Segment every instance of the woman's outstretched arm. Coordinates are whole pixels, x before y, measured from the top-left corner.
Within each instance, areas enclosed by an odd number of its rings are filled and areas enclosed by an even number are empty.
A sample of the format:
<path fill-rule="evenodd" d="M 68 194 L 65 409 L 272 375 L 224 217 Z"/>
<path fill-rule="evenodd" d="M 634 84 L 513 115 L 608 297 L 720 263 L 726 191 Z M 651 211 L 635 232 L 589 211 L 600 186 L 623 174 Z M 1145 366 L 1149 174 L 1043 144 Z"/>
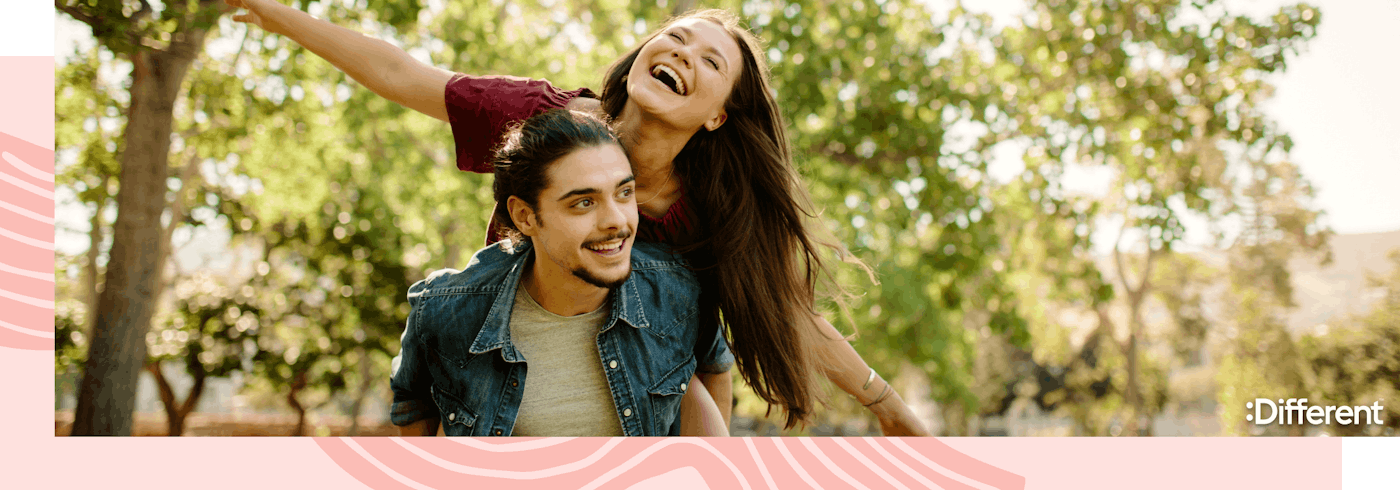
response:
<path fill-rule="evenodd" d="M 247 11 L 233 16 L 233 20 L 259 26 L 269 32 L 285 36 L 328 61 L 356 81 L 380 96 L 443 121 L 449 121 L 445 100 L 445 87 L 455 73 L 422 63 L 390 43 L 315 18 L 301 11 L 282 4 L 275 0 L 223 0 L 229 5 Z"/>
<path fill-rule="evenodd" d="M 871 379 L 873 371 L 833 325 L 822 317 L 817 317 L 816 322 L 826 340 L 817 348 L 826 350 L 820 355 L 831 362 L 825 374 L 837 386 L 854 397 L 878 418 L 883 435 L 888 436 L 932 436 L 891 385 L 886 393 L 887 383 L 877 374 Z"/>

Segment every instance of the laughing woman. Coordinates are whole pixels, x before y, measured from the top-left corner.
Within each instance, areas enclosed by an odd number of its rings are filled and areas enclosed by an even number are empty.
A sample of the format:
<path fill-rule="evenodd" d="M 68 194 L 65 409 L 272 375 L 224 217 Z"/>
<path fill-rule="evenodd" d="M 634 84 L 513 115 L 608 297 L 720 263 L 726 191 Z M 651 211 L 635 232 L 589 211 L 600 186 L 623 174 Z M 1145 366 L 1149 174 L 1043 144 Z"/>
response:
<path fill-rule="evenodd" d="M 612 119 L 625 145 L 638 183 L 636 197 L 642 218 L 638 238 L 670 244 L 687 253 L 705 289 L 701 312 L 711 324 L 725 323 L 742 377 L 759 397 L 785 411 L 787 428 L 807 420 L 818 401 L 818 380 L 809 373 L 821 373 L 876 414 L 885 435 L 929 435 L 901 398 L 817 311 L 817 292 L 831 277 L 819 249 L 842 250 L 819 237 L 813 207 L 792 162 L 786 130 L 769 86 L 769 75 L 759 42 L 726 11 L 709 10 L 687 14 L 669 23 L 614 63 L 604 76 L 601 94 L 585 89 L 562 91 L 544 81 L 510 77 L 462 75 L 422 64 L 397 47 L 317 19 L 272 0 L 224 0 L 247 11 L 233 18 L 285 36 L 324 58 L 378 95 L 452 125 L 459 169 L 489 173 L 492 151 L 509 124 L 553 108 L 601 111 Z M 731 397 L 728 379 L 700 379 L 728 421 Z M 487 232 L 495 238 L 495 224 Z"/>

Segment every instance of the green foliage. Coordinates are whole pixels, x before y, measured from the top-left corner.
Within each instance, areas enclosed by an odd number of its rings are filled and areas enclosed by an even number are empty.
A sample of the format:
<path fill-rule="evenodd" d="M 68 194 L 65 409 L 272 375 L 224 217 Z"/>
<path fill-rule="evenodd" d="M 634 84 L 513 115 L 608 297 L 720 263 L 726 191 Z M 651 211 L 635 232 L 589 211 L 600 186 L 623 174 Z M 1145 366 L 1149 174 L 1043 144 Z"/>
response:
<path fill-rule="evenodd" d="M 1381 294 L 1370 313 L 1332 322 L 1325 331 L 1301 338 L 1301 353 L 1314 375 L 1311 391 L 1313 405 L 1368 405 L 1378 401 L 1387 408 L 1381 416 L 1385 426 L 1370 427 L 1353 425 L 1332 425 L 1329 430 L 1336 435 L 1393 435 L 1400 426 L 1400 409 L 1392 402 L 1400 397 L 1400 250 L 1390 252 L 1390 275 L 1369 277 L 1370 289 Z"/>
<path fill-rule="evenodd" d="M 174 285 L 174 309 L 147 334 L 148 355 L 151 362 L 170 360 L 182 363 L 188 372 L 201 372 L 209 376 L 227 376 L 242 369 L 243 363 L 255 353 L 259 335 L 270 325 L 262 311 L 257 291 L 250 286 L 232 287 L 221 283 L 218 278 L 207 272 L 201 272 Z"/>
<path fill-rule="evenodd" d="M 1173 253 L 1163 259 L 1163 263 L 1155 272 L 1153 283 L 1157 284 L 1157 297 L 1171 316 L 1174 329 L 1168 338 L 1173 352 L 1180 361 L 1188 363 L 1194 358 L 1198 357 L 1206 342 L 1211 323 L 1206 314 L 1206 290 L 1210 278 L 1216 275 L 1215 271 L 1200 260 L 1185 254 Z"/>
<path fill-rule="evenodd" d="M 863 293 L 849 304 L 857 351 L 888 378 L 909 365 L 927 376 L 933 399 L 958 417 L 995 411 L 1030 373 L 1049 373 L 1038 400 L 1073 419 L 1086 434 L 1109 434 L 1126 409 L 1126 355 L 1108 311 L 1131 299 L 1095 258 L 1091 239 L 1109 217 L 1121 217 L 1153 251 L 1167 253 L 1183 239 L 1185 215 L 1199 215 L 1214 225 L 1233 219 L 1259 224 L 1238 248 L 1239 284 L 1273 284 L 1265 294 L 1238 288 L 1245 309 L 1237 342 L 1280 342 L 1271 313 L 1289 304 L 1285 265 L 1293 250 L 1322 250 L 1327 234 L 1307 204 L 1311 191 L 1284 159 L 1291 142 L 1257 107 L 1271 92 L 1264 78 L 1276 72 L 1315 34 L 1321 15 L 1301 3 L 1259 20 L 1227 12 L 1219 2 L 1028 1 L 1028 15 L 1003 29 L 961 7 L 939 14 L 919 0 L 864 0 L 850 3 L 725 1 L 710 5 L 735 10 L 763 39 L 799 166 L 826 225 L 878 274 L 877 287 L 855 266 L 838 270 L 840 283 Z M 194 360 L 212 373 L 244 372 L 254 390 L 312 392 L 321 403 L 352 392 L 367 376 L 382 386 L 407 313 L 406 288 L 434 268 L 459 266 L 480 245 L 491 205 L 490 177 L 457 172 L 448 127 L 366 91 L 322 59 L 288 40 L 223 19 L 186 78 L 176 112 L 172 165 L 191 170 L 169 184 L 171 209 L 184 207 L 175 229 L 227 230 L 262 258 L 237 280 L 179 276 L 171 281 L 175 299 L 150 341 L 153 356 Z M 416 0 L 377 0 L 363 3 L 297 2 L 293 6 L 392 42 L 431 64 L 461 72 L 546 78 L 564 88 L 599 87 L 604 68 L 675 12 L 668 2 L 543 0 L 433 3 Z M 99 210 L 112 197 L 128 96 L 106 73 L 121 73 L 134 38 L 159 41 L 186 21 L 171 8 L 141 12 L 142 2 L 83 1 L 66 8 L 70 16 L 104 15 L 97 48 L 56 69 L 57 145 L 79 157 L 58 181 Z M 1203 267 L 1170 253 L 1148 274 L 1179 329 L 1168 339 L 1180 354 L 1200 350 L 1214 327 L 1201 313 Z M 1144 404 L 1161 410 L 1171 359 L 1140 356 Z M 1235 359 L 1221 366 L 1221 384 L 1242 395 L 1267 374 Z M 1078 194 L 1067 185 L 1072 171 L 1105 168 L 1113 178 L 1107 195 Z M 1008 177 L 989 166 L 1008 147 L 1025 166 Z M 742 399 L 740 411 L 763 411 Z"/>
<path fill-rule="evenodd" d="M 1158 264 L 1185 236 L 1184 216 L 1202 217 L 1213 225 L 1245 218 L 1236 203 L 1250 183 L 1233 178 L 1252 162 L 1282 169 L 1279 155 L 1286 153 L 1291 142 L 1264 117 L 1258 106 L 1272 92 L 1263 78 L 1286 67 L 1286 59 L 1314 35 L 1320 18 L 1315 8 L 1302 4 L 1281 9 L 1278 15 L 1259 20 L 1231 13 L 1220 2 L 1069 2 L 1048 0 L 1031 3 L 1021 26 L 1013 25 L 989 41 L 996 56 L 986 85 L 999 89 L 997 105 L 1004 117 L 992 119 L 984 142 L 1023 148 L 1029 210 L 1041 209 L 1042 225 L 1072 227 L 1075 237 L 1095 236 L 1095 227 L 1111 226 L 1125 230 L 1113 244 L 1117 268 L 1111 275 L 1116 288 L 1095 273 L 1092 255 L 1074 252 L 1050 255 L 1037 270 L 1072 288 L 1069 303 L 1087 306 L 1098 317 L 1100 334 L 1116 345 L 1115 311 L 1127 311 L 1127 340 L 1121 341 L 1125 353 L 1166 340 L 1183 353 L 1200 347 L 1208 327 L 1199 310 L 1199 285 L 1208 278 L 1173 263 Z M 1152 417 L 1164 402 L 1167 360 L 1138 352 L 1135 371 L 1110 372 L 1111 376 L 1138 380 L 1123 388 L 1135 416 Z M 1168 340 L 1149 336 L 1139 314 L 1154 290 L 1173 313 L 1178 329 Z M 1069 174 L 1097 168 L 1113 178 L 1108 194 L 1082 197 L 1066 186 Z M 1067 206 L 1083 216 L 1044 219 Z M 1072 238 L 1045 233 L 1045 243 L 1075 243 Z M 1135 254 L 1122 236 L 1147 246 Z M 1077 407 L 1087 426 L 1098 426 Z"/>
<path fill-rule="evenodd" d="M 61 374 L 67 373 L 72 369 L 78 369 L 86 359 L 87 346 L 83 326 L 86 313 L 85 309 L 80 302 L 73 300 L 66 300 L 55 304 L 55 372 Z"/>

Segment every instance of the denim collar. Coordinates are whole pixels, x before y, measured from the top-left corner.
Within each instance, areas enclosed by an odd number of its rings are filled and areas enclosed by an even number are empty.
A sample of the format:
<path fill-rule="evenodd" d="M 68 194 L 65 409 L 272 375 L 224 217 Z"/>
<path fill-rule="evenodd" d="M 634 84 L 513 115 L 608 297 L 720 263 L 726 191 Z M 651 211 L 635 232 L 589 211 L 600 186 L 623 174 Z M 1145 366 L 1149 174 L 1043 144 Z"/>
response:
<path fill-rule="evenodd" d="M 501 349 L 503 359 L 509 362 L 523 362 L 524 358 L 511 341 L 509 323 L 520 279 L 535 254 L 528 241 L 510 249 L 510 245 L 501 243 L 491 247 L 488 253 L 477 258 L 487 260 L 510 261 L 510 268 L 504 279 L 504 283 L 493 302 L 481 328 L 470 348 L 471 353 L 480 354 L 496 349 Z M 623 284 L 608 295 L 612 302 L 608 318 L 600 333 L 610 329 L 620 321 L 635 328 L 649 328 L 637 284 L 638 278 L 633 261 L 634 271 Z"/>

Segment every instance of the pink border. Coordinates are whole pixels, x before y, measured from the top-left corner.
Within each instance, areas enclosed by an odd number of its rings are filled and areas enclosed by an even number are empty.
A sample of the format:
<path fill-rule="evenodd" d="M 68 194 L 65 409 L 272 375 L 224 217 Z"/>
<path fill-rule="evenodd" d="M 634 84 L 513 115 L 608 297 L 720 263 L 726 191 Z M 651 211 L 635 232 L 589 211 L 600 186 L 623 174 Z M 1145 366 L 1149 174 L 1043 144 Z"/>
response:
<path fill-rule="evenodd" d="M 53 57 L 1 57 L 0 128 L 30 128 L 0 135 L 0 186 L 0 342 L 0 372 L 11 373 L 0 384 L 10 403 L 0 404 L 0 416 L 8 435 L 0 454 L 9 469 L 2 478 L 16 488 L 113 484 L 122 481 L 160 482 L 183 486 L 244 488 L 269 484 L 315 488 L 416 488 L 485 486 L 520 488 L 802 488 L 1098 488 L 1339 488 L 1342 474 L 1341 439 L 991 439 L 776 438 L 688 439 L 677 438 L 472 440 L 376 438 L 169 438 L 56 438 L 51 431 L 53 320 L 53 253 Z"/>

